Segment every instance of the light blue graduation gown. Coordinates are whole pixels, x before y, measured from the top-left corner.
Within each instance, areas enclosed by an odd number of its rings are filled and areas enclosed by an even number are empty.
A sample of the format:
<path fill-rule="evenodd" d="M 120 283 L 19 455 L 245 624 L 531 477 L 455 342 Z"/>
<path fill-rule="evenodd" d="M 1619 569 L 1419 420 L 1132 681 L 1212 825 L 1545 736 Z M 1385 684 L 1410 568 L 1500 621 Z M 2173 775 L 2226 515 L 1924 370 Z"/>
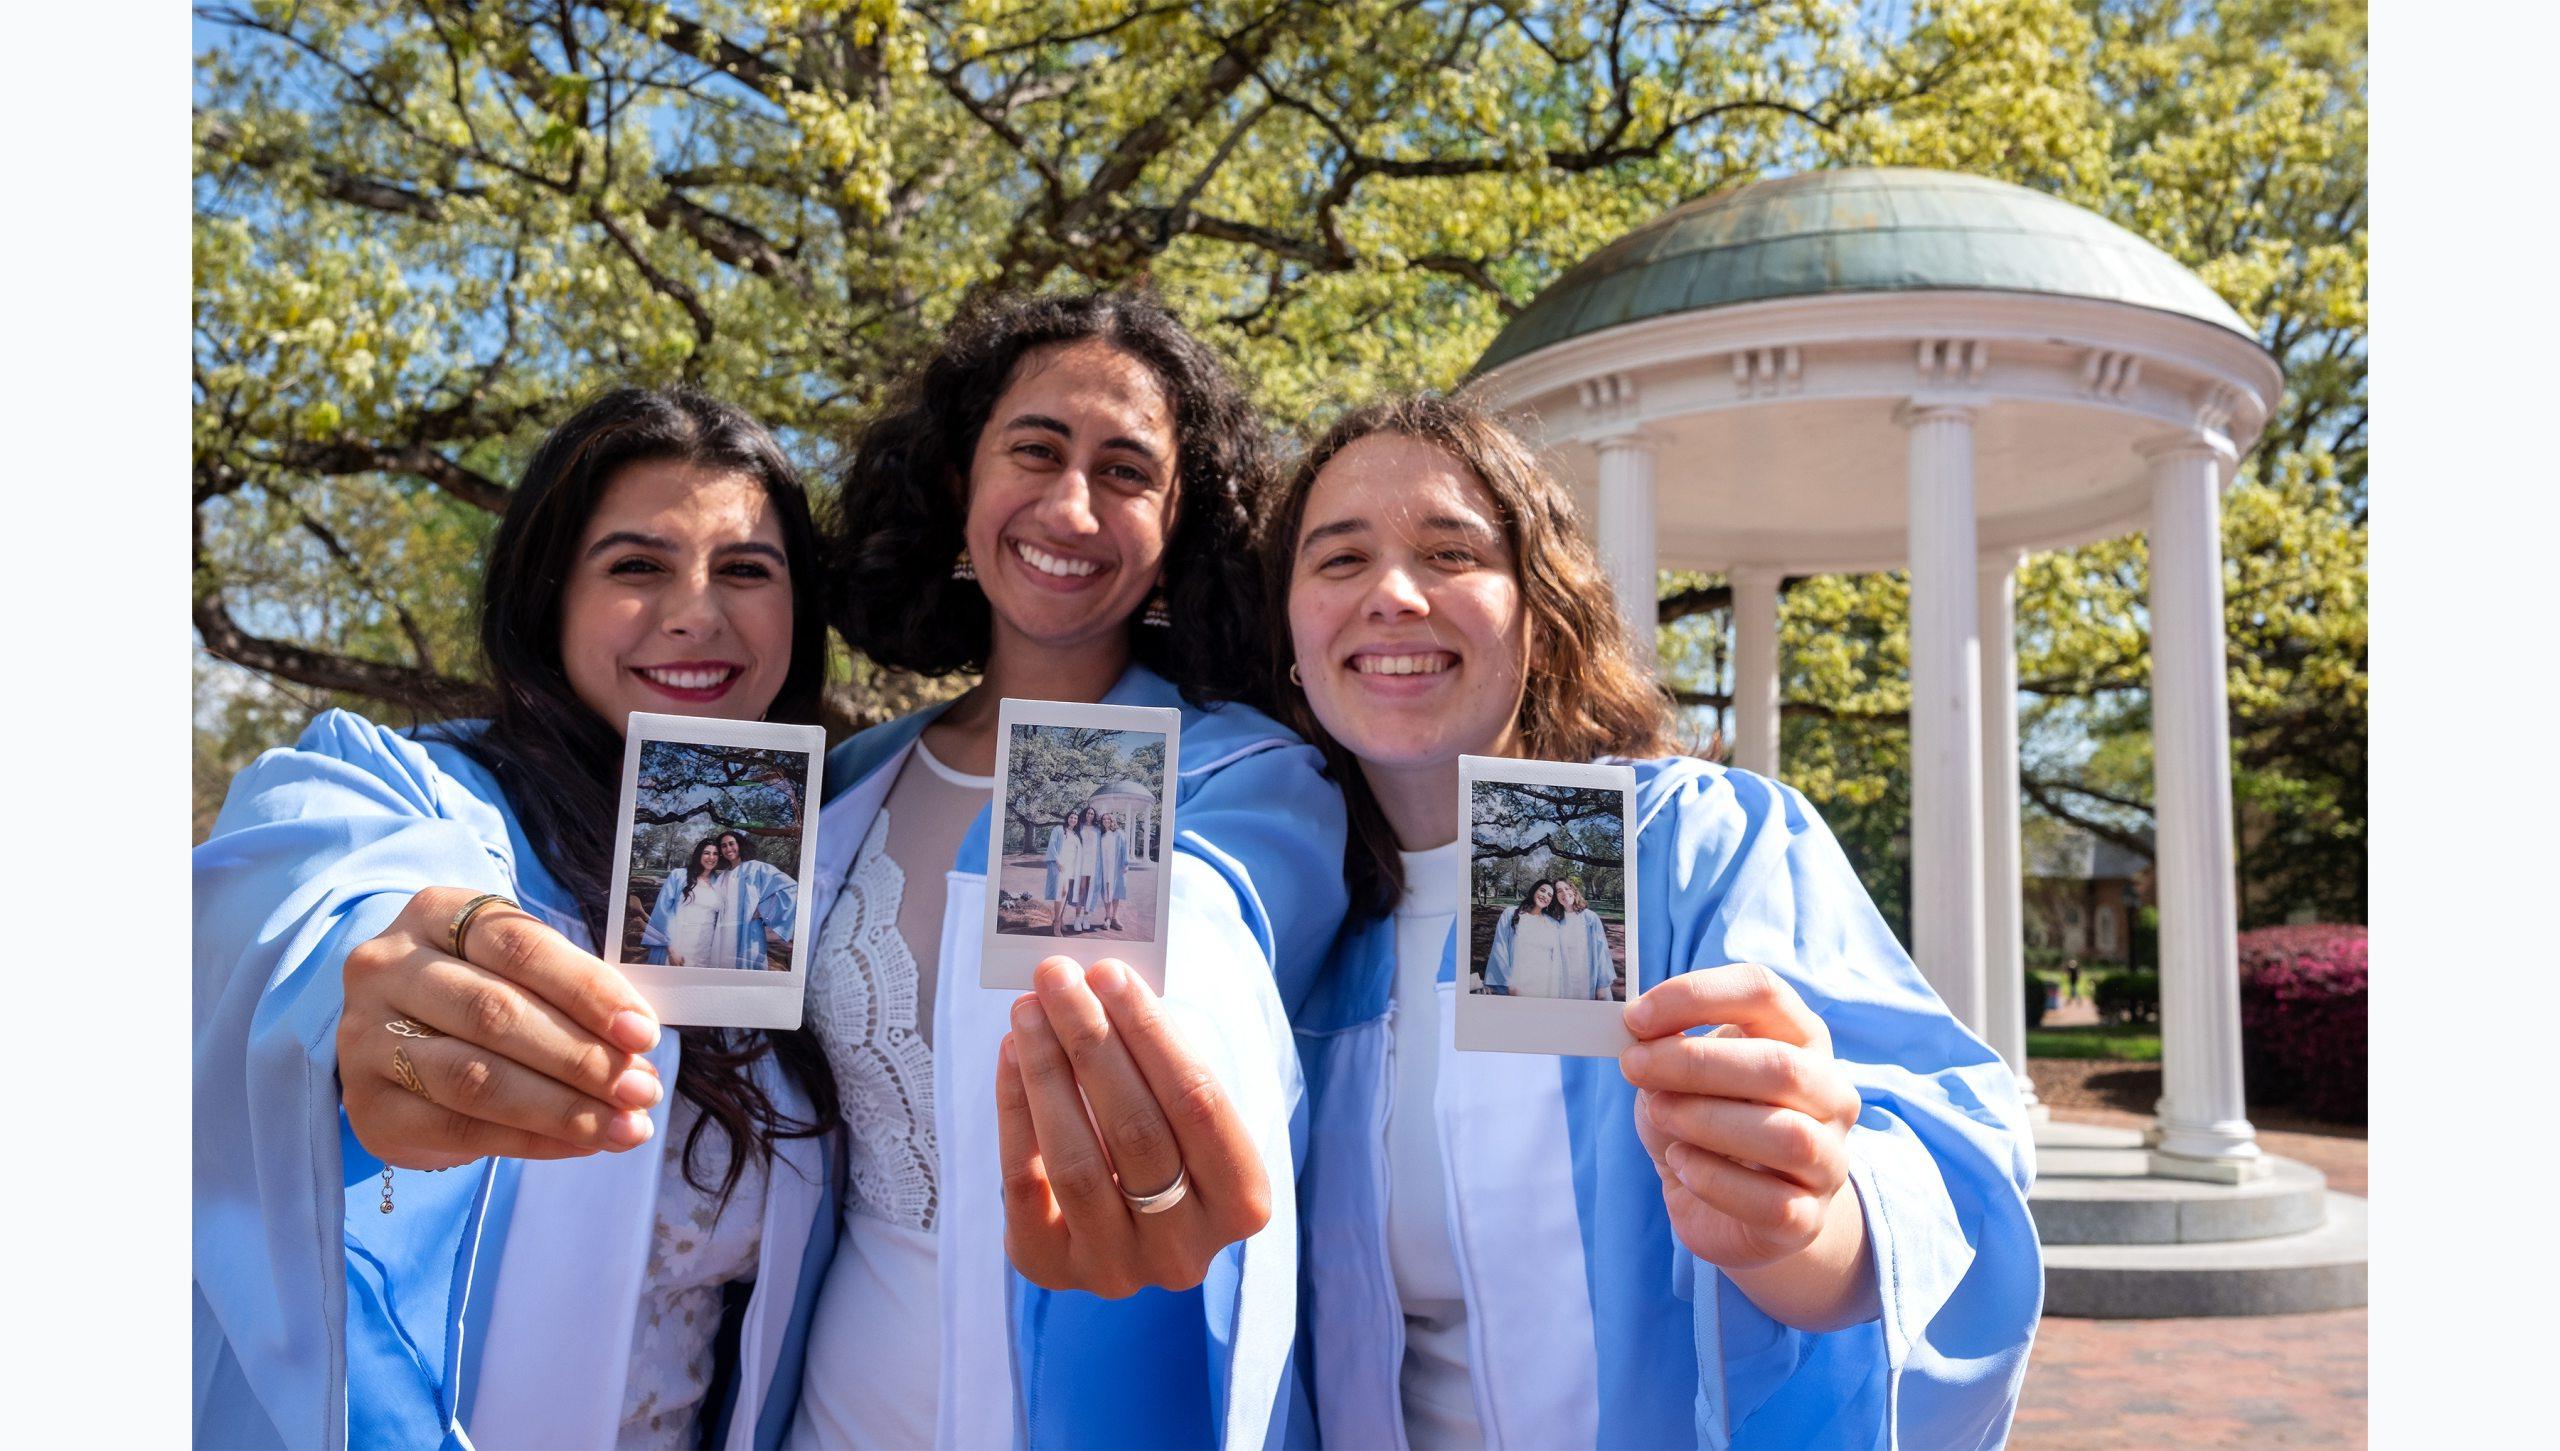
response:
<path fill-rule="evenodd" d="M 1516 906 L 1504 910 L 1494 930 L 1483 975 L 1487 987 L 1500 989 L 1508 987 L 1518 910 Z M 1462 902 L 1460 911 L 1469 910 L 1469 904 Z"/>
<path fill-rule="evenodd" d="M 1182 1293 L 1148 1291 L 1117 1301 L 1032 1287 L 1003 1256 L 1003 1200 L 993 1096 L 996 1056 L 1016 993 L 979 987 L 990 812 L 982 809 L 958 847 L 950 876 L 932 1006 L 940 1220 L 937 1231 L 941 1350 L 937 1445 L 948 1447 L 1256 1447 L 1277 1436 L 1296 1397 L 1293 1364 L 1299 1248 L 1291 1196 L 1304 1104 L 1286 1013 L 1306 997 L 1348 902 L 1341 871 L 1346 815 L 1316 750 L 1243 704 L 1198 711 L 1153 672 L 1134 666 L 1104 699 L 1111 704 L 1179 708 L 1183 733 L 1165 881 L 1170 897 L 1164 1010 L 1193 1052 L 1216 1074 L 1252 1133 L 1277 1200 L 1267 1228 L 1217 1255 L 1201 1287 Z M 929 710 L 865 731 L 829 753 L 810 921 L 819 930 L 913 743 L 937 712 Z M 1090 961 L 1111 946 L 1060 939 L 1059 951 Z"/>
<path fill-rule="evenodd" d="M 1066 851 L 1066 828 L 1062 825 L 1052 827 L 1048 839 L 1045 857 L 1044 900 L 1057 900 L 1061 891 L 1060 874 Z"/>
<path fill-rule="evenodd" d="M 787 934 L 792 928 L 797 895 L 797 881 L 774 864 L 760 860 L 742 860 L 731 872 L 736 909 L 734 951 L 737 966 L 754 969 L 765 969 L 767 957 L 766 930 Z M 787 966 L 789 943 L 785 940 L 781 962 Z"/>
<path fill-rule="evenodd" d="M 1598 914 L 1587 910 L 1583 913 L 1588 973 L 1583 989 L 1583 998 L 1590 1000 L 1605 1000 L 1613 983 L 1615 975 L 1604 926 Z"/>
<path fill-rule="evenodd" d="M 461 752 L 334 711 L 317 718 L 293 748 L 267 752 L 236 780 L 211 836 L 194 854 L 194 1441 L 220 1447 L 469 1446 L 468 1426 L 502 1444 L 597 1446 L 613 1441 L 654 1215 L 670 1098 L 651 1112 L 659 1131 L 639 1149 L 550 1164 L 489 1159 L 441 1173 L 398 1172 L 393 1214 L 379 1212 L 379 1164 L 355 1141 L 342 1113 L 334 1052 L 346 952 L 385 929 L 418 888 L 445 884 L 505 894 L 580 946 L 590 945 L 582 917 L 532 853 L 496 781 Z M 775 1445 L 797 1390 L 792 1334 L 815 1295 L 800 1266 L 832 1246 L 838 1157 L 826 1142 L 784 1140 L 768 1178 L 762 1261 L 727 1405 L 707 1409 L 724 1445 Z M 785 1114 L 806 1114 L 806 1104 L 767 1060 L 756 1071 Z M 679 1038 L 669 1031 L 652 1057 L 665 1082 L 677 1081 Z"/>
<path fill-rule="evenodd" d="M 1878 916 L 1837 844 L 1799 793 L 1754 775 L 1685 759 L 1638 763 L 1639 988 L 1695 968 L 1750 960 L 1778 970 L 1824 1020 L 1866 1107 L 1849 1138 L 1852 1183 L 1873 1245 L 1882 1318 L 1825 1335 L 1794 1331 L 1769 1317 L 1673 1237 L 1657 1174 L 1632 1125 L 1634 1093 L 1611 1059 L 1450 1052 L 1455 953 L 1441 968 L 1443 1058 L 1434 1110 L 1447 1165 L 1455 1246 L 1469 1310 L 1471 1385 L 1489 1442 L 1513 1446 L 1890 1447 L 1942 1451 L 1998 1445 L 2009 1425 L 2041 1303 L 2041 1260 L 2024 1198 L 2033 1174 L 2028 1126 L 2006 1067 L 1945 1011 Z M 1313 1121 L 1300 1193 L 1309 1283 L 1303 1341 L 1316 1427 L 1330 1446 L 1401 1449 L 1403 1324 L 1386 1247 L 1386 1111 L 1393 1085 L 1394 922 L 1346 923 L 1316 994 L 1296 1020 Z"/>
<path fill-rule="evenodd" d="M 666 966 L 675 916 L 682 906 L 690 869 L 677 869 L 665 877 L 651 907 L 644 927 L 642 939 L 644 962 Z"/>

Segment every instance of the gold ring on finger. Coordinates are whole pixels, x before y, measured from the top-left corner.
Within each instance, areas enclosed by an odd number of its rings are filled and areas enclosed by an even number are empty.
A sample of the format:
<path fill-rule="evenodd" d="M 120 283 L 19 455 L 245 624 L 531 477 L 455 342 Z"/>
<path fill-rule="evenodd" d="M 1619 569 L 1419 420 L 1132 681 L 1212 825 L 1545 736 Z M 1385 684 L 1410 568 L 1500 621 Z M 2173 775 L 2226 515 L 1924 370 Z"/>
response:
<path fill-rule="evenodd" d="M 437 1102 L 425 1086 L 418 1072 L 407 1056 L 403 1046 L 395 1044 L 391 1061 L 392 1071 L 400 1085 L 433 1105 Z"/>
<path fill-rule="evenodd" d="M 517 909 L 516 903 L 498 893 L 482 893 L 465 903 L 452 920 L 448 932 L 448 953 L 454 958 L 467 960 L 465 949 L 468 931 L 476 917 L 493 905 L 502 905 L 511 909 Z"/>
<path fill-rule="evenodd" d="M 419 1040 L 436 1038 L 445 1036 L 441 1031 L 431 1026 L 406 1017 L 393 1019 L 384 1025 L 387 1030 L 400 1037 Z"/>

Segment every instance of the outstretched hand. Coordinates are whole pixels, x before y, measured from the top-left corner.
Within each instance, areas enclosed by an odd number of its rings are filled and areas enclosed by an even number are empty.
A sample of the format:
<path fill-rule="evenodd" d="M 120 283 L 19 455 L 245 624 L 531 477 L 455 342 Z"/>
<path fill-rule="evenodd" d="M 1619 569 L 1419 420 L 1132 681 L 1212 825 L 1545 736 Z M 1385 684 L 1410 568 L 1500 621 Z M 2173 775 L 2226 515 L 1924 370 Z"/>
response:
<path fill-rule="evenodd" d="M 1782 976 L 1758 964 L 1735 964 L 1682 973 L 1641 994 L 1626 1010 L 1627 1028 L 1640 1041 L 1620 1054 L 1622 1073 L 1638 1090 L 1634 1126 L 1656 1165 L 1674 1232 L 1693 1253 L 1724 1270 L 1763 1310 L 1800 1329 L 1828 1330 L 1875 1314 L 1872 1260 L 1856 1195 L 1842 1192 L 1849 1181 L 1848 1131 L 1864 1108 L 1854 1085 L 1832 1054 L 1829 1031 Z M 1719 1024 L 1709 1034 L 1689 1035 L 1688 1029 Z"/>
<path fill-rule="evenodd" d="M 343 1008 L 335 1039 L 343 1108 L 359 1142 L 386 1165 L 438 1169 L 492 1155 L 553 1160 L 632 1148 L 653 1132 L 647 1110 L 664 1096 L 656 1070 L 643 1055 L 660 1037 L 657 1020 L 623 974 L 519 909 L 497 904 L 481 912 L 467 929 L 464 958 L 450 955 L 448 934 L 456 913 L 478 894 L 462 887 L 432 887 L 419 891 L 387 929 L 351 950 L 343 963 Z"/>
<path fill-rule="evenodd" d="M 1151 990 L 1126 964 L 1105 958 L 1087 970 L 1059 955 L 1042 961 L 1035 973 L 1035 991 L 1020 998 L 999 1053 L 996 1085 L 1009 1257 L 1024 1276 L 1044 1288 L 1081 1290 L 1116 1299 L 1150 1287 L 1180 1290 L 1197 1286 L 1221 1249 L 1262 1229 L 1271 1216 L 1271 1186 L 1244 1121 L 1213 1074 L 1183 1046 Z M 1159 1213 L 1139 1213 L 1131 1196 L 1166 1204 Z"/>

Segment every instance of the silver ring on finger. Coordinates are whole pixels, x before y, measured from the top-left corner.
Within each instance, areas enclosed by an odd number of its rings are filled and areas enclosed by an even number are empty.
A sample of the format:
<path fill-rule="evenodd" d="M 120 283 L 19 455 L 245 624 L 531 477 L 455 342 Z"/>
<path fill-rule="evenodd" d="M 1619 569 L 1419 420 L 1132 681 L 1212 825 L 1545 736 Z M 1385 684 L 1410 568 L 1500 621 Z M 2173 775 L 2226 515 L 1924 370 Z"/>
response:
<path fill-rule="evenodd" d="M 1178 1164 L 1175 1179 L 1165 1189 L 1150 1195 L 1131 1194 L 1124 1186 L 1118 1188 L 1121 1196 L 1133 1212 L 1142 1215 L 1160 1214 L 1170 1210 L 1182 1201 L 1187 1194 L 1187 1172 Z"/>

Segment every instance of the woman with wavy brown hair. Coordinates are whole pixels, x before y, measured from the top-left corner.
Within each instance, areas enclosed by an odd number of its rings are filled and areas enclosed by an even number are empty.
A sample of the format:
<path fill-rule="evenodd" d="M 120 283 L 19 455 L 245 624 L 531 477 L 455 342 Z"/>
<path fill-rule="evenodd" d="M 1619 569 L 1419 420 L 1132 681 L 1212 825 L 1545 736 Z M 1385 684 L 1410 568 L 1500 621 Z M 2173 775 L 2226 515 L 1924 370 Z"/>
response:
<path fill-rule="evenodd" d="M 1416 396 L 1353 411 L 1310 448 L 1278 495 L 1261 543 L 1267 589 L 1286 614 L 1270 661 L 1281 717 L 1319 745 L 1347 798 L 1355 837 L 1345 867 L 1356 905 L 1296 1026 L 1311 1105 L 1300 1189 L 1309 1283 L 1301 1347 L 1320 1439 L 1334 1445 L 1990 1446 L 2005 1434 L 2041 1297 L 2023 1113 L 2000 1060 L 1950 1018 L 1895 942 L 1808 802 L 1781 784 L 1673 752 L 1666 697 L 1634 662 L 1568 495 L 1500 422 L 1463 400 Z M 1644 923 L 1624 1016 L 1636 1044 L 1615 1061 L 1559 1056 L 1554 1072 L 1524 1072 L 1519 1058 L 1451 1051 L 1455 918 L 1465 902 L 1459 755 L 1628 761 L 1637 779 L 1634 896 Z"/>

